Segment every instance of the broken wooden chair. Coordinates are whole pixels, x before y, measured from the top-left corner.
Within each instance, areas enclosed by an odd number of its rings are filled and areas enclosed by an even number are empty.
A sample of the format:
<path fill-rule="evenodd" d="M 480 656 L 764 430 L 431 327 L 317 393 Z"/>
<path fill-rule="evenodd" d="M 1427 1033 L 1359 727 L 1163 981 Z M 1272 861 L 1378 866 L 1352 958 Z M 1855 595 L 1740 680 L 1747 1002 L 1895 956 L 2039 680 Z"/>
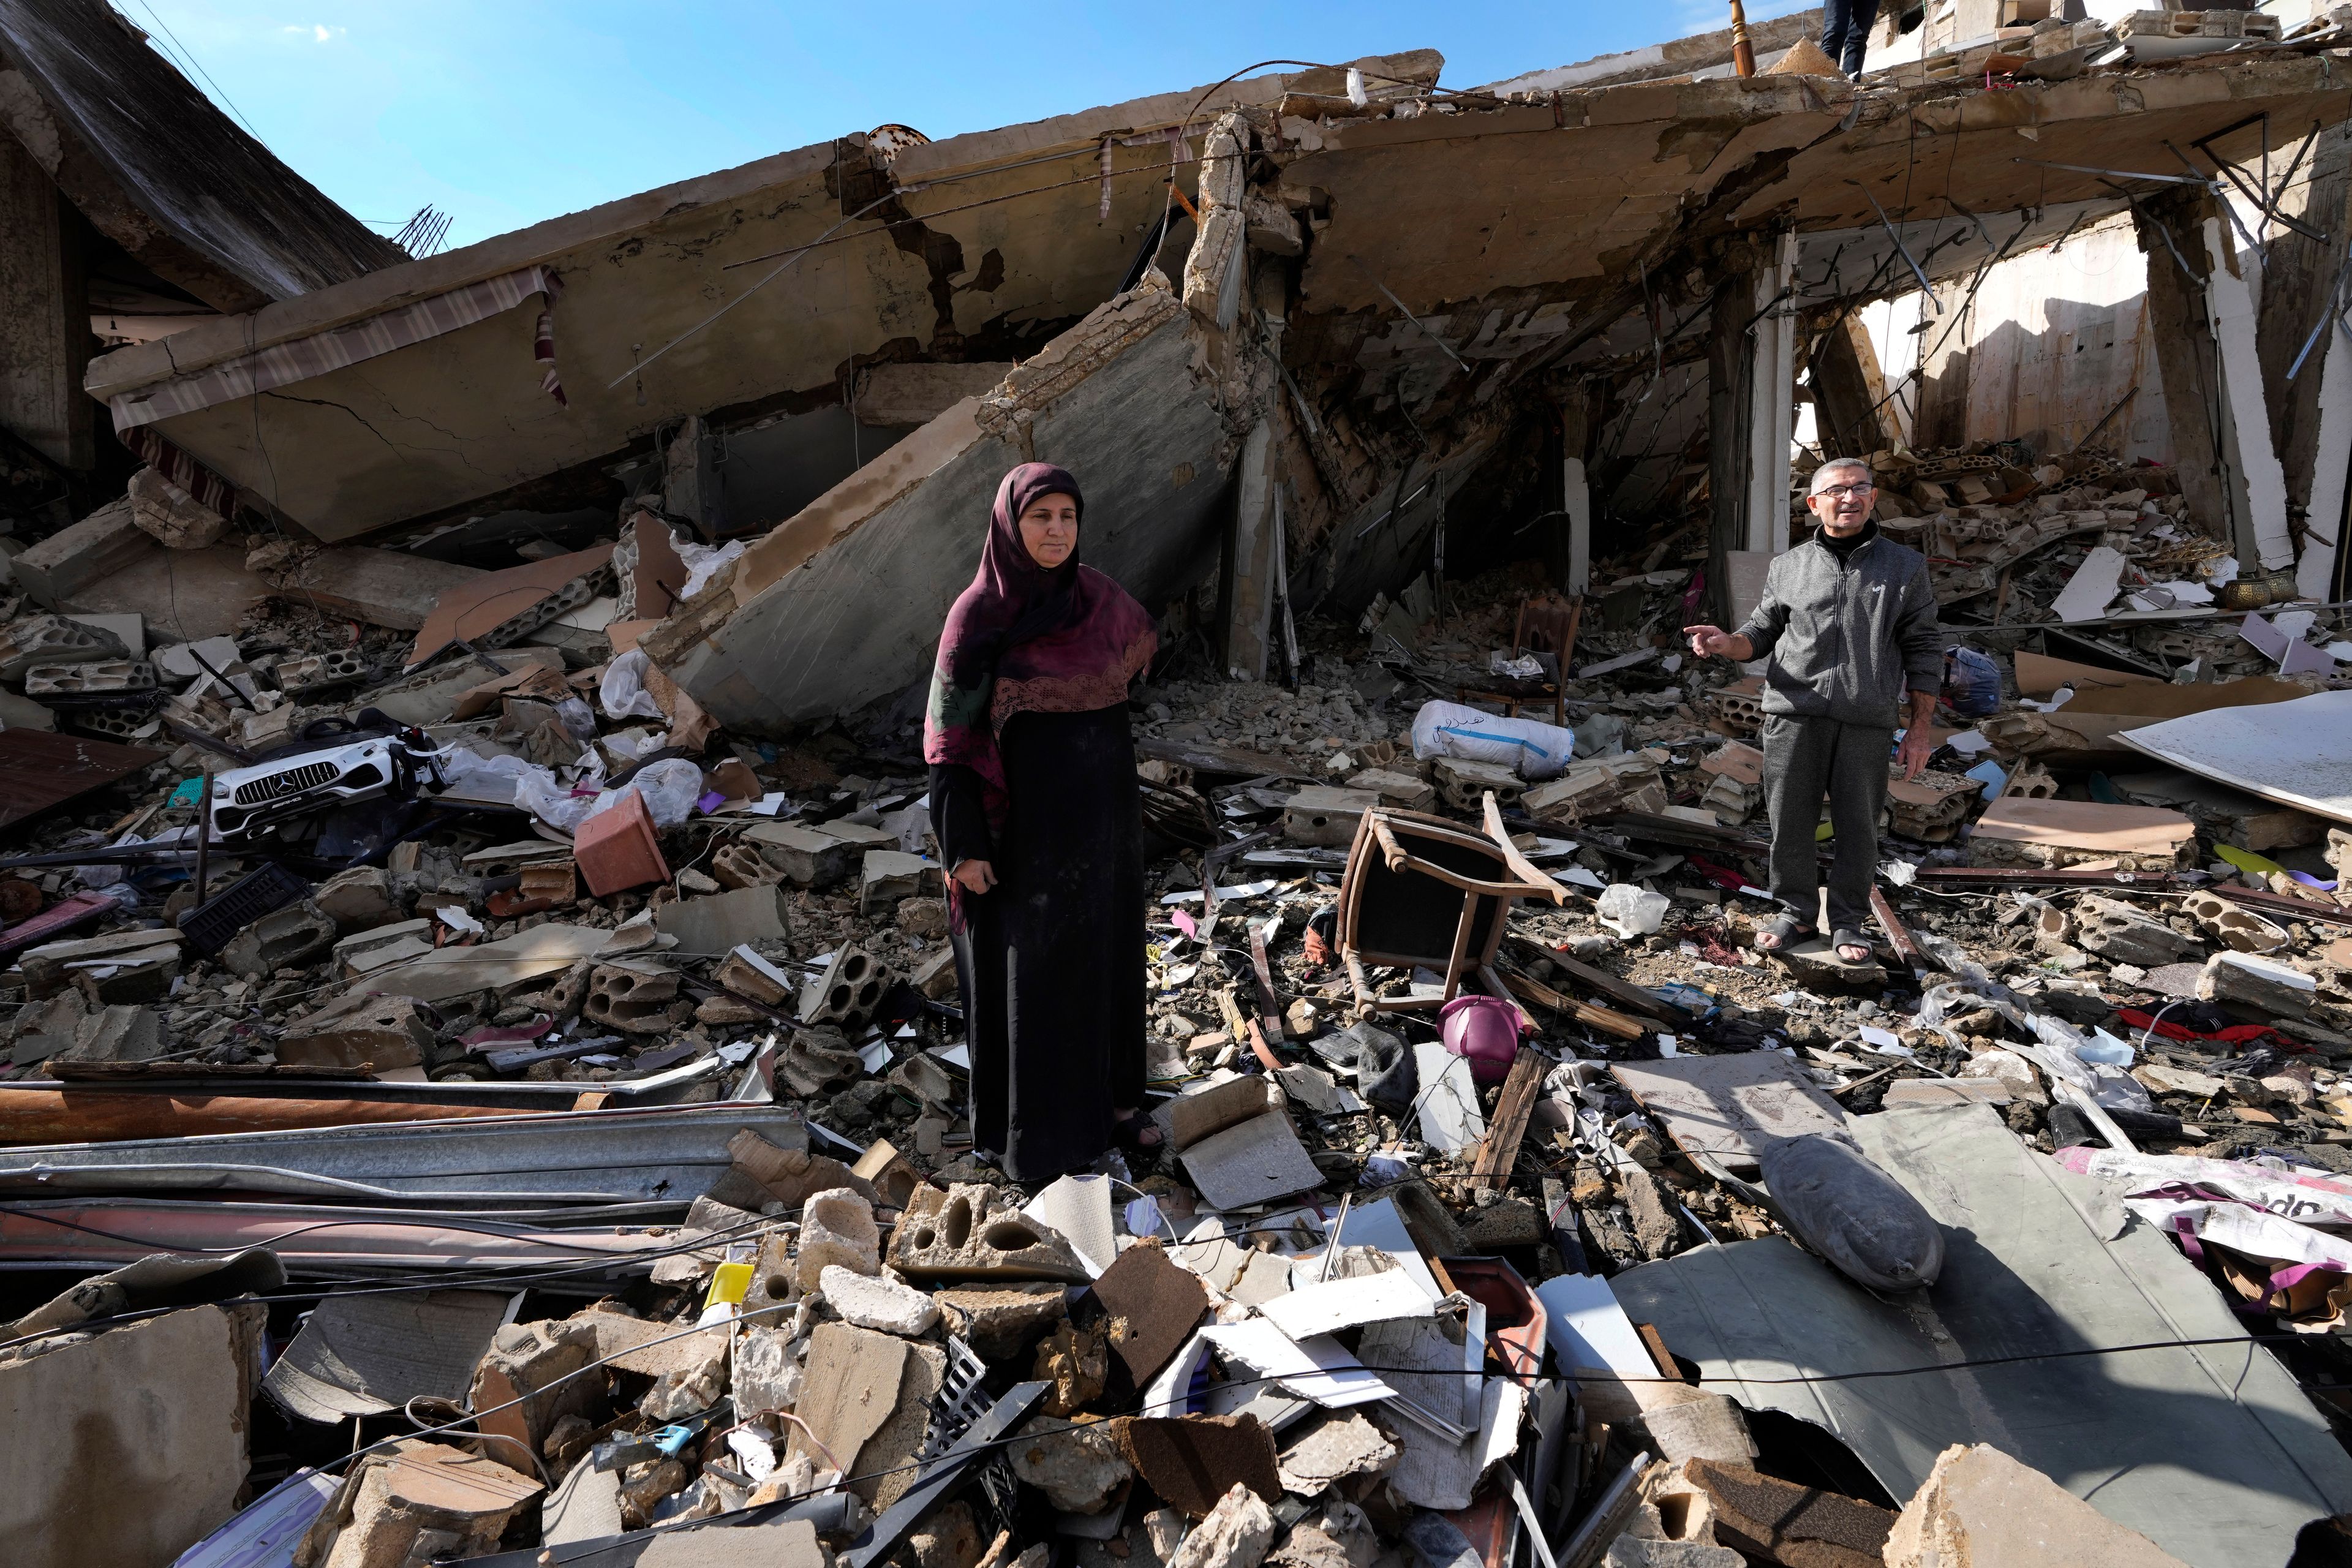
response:
<path fill-rule="evenodd" d="M 1441 817 L 1397 809 L 1373 808 L 1362 813 L 1340 889 L 1337 942 L 1351 984 L 1359 1019 L 1384 1011 L 1436 1010 L 1457 995 L 1465 977 L 1475 973 L 1493 995 L 1509 994 L 1493 967 L 1512 902 L 1529 896 L 1564 904 L 1568 890 L 1529 862 L 1510 839 L 1493 793 L 1484 795 L 1485 834 Z M 1443 992 L 1438 996 L 1381 997 L 1366 977 L 1366 963 L 1432 970 L 1444 975 Z"/>

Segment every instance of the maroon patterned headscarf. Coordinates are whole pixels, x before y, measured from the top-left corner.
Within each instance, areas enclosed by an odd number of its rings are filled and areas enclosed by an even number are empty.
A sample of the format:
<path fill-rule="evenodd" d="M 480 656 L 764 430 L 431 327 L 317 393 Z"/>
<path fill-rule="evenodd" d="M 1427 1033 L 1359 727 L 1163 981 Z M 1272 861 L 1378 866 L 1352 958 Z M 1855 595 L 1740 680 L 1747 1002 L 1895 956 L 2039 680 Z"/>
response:
<path fill-rule="evenodd" d="M 1016 712 L 1089 712 L 1118 704 L 1156 648 L 1155 625 L 1140 605 L 1109 576 L 1079 563 L 1079 549 L 1051 571 L 1036 563 L 1023 541 L 1018 520 L 1027 507 L 1042 497 L 1065 493 L 1076 502 L 1082 525 L 1084 501 L 1075 477 L 1057 466 L 1031 462 L 1010 470 L 1000 483 L 978 572 L 949 613 L 940 645 L 926 716 L 924 760 L 970 766 L 982 781 L 982 804 L 992 830 L 1003 830 L 1010 805 L 997 737 Z"/>

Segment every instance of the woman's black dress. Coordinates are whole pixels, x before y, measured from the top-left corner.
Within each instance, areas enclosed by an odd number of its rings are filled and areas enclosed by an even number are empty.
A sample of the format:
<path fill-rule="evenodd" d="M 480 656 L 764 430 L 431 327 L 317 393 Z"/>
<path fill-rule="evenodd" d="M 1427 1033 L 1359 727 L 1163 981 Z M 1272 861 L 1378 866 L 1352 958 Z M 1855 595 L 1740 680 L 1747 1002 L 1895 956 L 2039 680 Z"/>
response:
<path fill-rule="evenodd" d="M 967 858 L 991 861 L 998 885 L 984 896 L 963 895 L 970 929 L 953 937 L 972 1067 L 971 1117 L 976 1152 L 995 1156 L 1010 1177 L 1028 1184 L 1088 1166 L 1110 1145 L 1114 1107 L 1140 1107 L 1143 1088 L 1145 993 L 1144 886 L 1136 763 L 1128 711 L 1123 705 L 1083 713 L 1019 712 L 998 737 L 1011 808 L 1001 842 L 993 842 L 981 807 L 978 778 L 967 767 L 943 763 L 931 768 L 934 824 L 948 868 Z"/>

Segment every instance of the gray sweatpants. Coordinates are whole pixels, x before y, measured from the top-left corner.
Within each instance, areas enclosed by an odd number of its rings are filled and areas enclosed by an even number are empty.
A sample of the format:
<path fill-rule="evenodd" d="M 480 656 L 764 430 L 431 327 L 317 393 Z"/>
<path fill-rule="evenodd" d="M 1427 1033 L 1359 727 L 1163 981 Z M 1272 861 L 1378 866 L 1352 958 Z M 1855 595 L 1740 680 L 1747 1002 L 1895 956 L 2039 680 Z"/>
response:
<path fill-rule="evenodd" d="M 1887 790 L 1894 727 L 1768 713 L 1763 720 L 1764 785 L 1772 829 L 1769 894 L 1809 925 L 1816 919 L 1820 903 L 1816 836 L 1824 793 L 1829 798 L 1835 848 L 1828 886 L 1828 916 L 1832 930 L 1864 931 L 1879 847 L 1878 826 Z"/>

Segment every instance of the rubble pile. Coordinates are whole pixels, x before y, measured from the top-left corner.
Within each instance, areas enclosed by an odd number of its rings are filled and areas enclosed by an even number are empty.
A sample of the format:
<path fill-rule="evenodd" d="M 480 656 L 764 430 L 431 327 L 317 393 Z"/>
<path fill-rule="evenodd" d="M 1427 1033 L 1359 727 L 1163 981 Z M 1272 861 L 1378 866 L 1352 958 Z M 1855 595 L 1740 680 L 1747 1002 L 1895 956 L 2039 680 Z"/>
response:
<path fill-rule="evenodd" d="M 885 704 L 786 744 L 721 735 L 626 649 L 593 662 L 560 639 L 430 654 L 265 606 L 234 637 L 141 652 L 163 709 L 131 739 L 188 738 L 85 776 L 35 824 L 5 869 L 14 992 L 0 1181 L 37 1179 L 37 1206 L 191 1191 L 206 1162 L 230 1172 L 229 1224 L 282 1231 L 268 1215 L 377 1227 L 369 1243 L 285 1241 L 200 1292 L 259 1319 L 272 1342 L 251 1479 L 261 1495 L 221 1526 L 230 1541 L 273 1521 L 300 1564 L 557 1551 L 584 1542 L 698 1527 L 752 1530 L 790 1557 L 974 1567 L 1062 1542 L 1082 1561 L 1367 1564 L 1397 1551 L 1500 1563 L 1498 1542 L 1531 1528 L 1582 1563 L 1929 1561 L 1916 1543 L 1984 1504 L 1967 1489 L 2045 1483 L 1959 1426 L 1931 1477 L 1855 1464 L 1814 1485 L 1810 1459 L 1651 1317 L 1633 1315 L 1659 1271 L 1743 1244 L 1895 1297 L 1978 1266 L 1945 1240 L 1959 1221 L 1874 1140 L 1983 1118 L 2015 1146 L 2194 1246 L 2195 1284 L 2286 1333 L 2298 1363 L 2345 1371 L 2331 1337 L 2352 1297 L 2352 832 L 2142 756 L 2137 770 L 2090 768 L 2014 722 L 2150 693 L 2260 714 L 2281 684 L 2315 692 L 2338 678 L 2187 681 L 1958 643 L 1930 772 L 1892 785 L 1875 952 L 1845 964 L 1819 942 L 1765 955 L 1755 678 L 1676 651 L 1704 576 L 1701 536 L 1668 531 L 1559 601 L 1527 566 L 1443 586 L 1426 578 L 1348 622 L 1309 617 L 1292 682 L 1218 679 L 1181 655 L 1133 700 L 1151 865 L 1150 1079 L 1167 1153 L 1010 1185 L 973 1152 L 938 849 L 906 728 Z M 102 1325 L 198 1234 L 150 1212 L 142 1234 L 59 1250 L 54 1237 L 0 1239 L 25 1259 L 124 1265 L 18 1325 L 10 1353 L 31 1367 Z M 6 624 L 25 696 L 107 666 L 131 631 L 43 613 Z M 1418 854 L 1483 856 L 1503 917 L 1459 948 L 1442 900 L 1465 895 L 1417 879 Z M 2176 516 L 2134 488 L 2102 491 L 2101 537 L 2152 562 Z M 2073 532 L 1982 531 L 2032 582 Z M 1427 952 L 1381 925 L 1404 908 L 1433 911 Z M 499 1251 L 451 1250 L 443 1226 L 489 1227 Z M 1992 502 L 1888 527 L 1990 523 Z M 353 1261 L 392 1282 L 389 1297 L 332 1282 Z M 68 729 L 105 730 L 109 710 L 58 702 Z M 1984 1452 L 2025 1480 L 1957 1480 Z M 2086 491 L 2061 489 L 2052 517 L 2079 516 Z"/>

